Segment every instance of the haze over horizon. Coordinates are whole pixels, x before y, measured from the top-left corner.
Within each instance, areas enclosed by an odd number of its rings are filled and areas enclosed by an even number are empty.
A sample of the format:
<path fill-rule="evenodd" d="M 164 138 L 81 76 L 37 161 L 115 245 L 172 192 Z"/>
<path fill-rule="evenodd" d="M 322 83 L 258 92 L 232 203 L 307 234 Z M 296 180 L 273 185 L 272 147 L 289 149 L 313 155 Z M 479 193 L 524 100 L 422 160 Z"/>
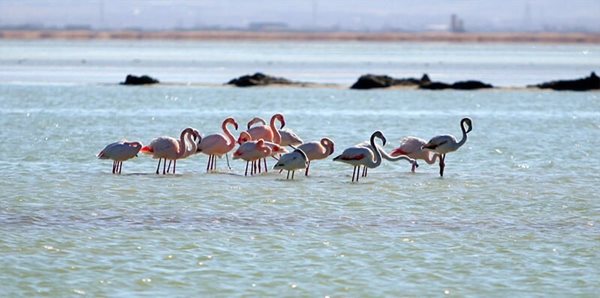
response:
<path fill-rule="evenodd" d="M 251 29 L 255 26 L 265 25 L 288 30 L 389 31 L 446 31 L 450 29 L 450 16 L 455 13 L 464 24 L 465 30 L 470 32 L 503 31 L 516 32 L 520 31 L 531 32 L 549 31 L 564 32 L 600 32 L 600 1 L 584 0 L 565 1 L 561 0 L 498 0 L 480 1 L 456 0 L 431 0 L 418 2 L 405 0 L 375 0 L 371 1 L 347 0 L 292 0 L 284 1 L 262 0 L 250 1 L 232 0 L 174 1 L 108 0 L 77 1 L 73 0 L 0 0 L 0 27 L 8 28 L 31 27 L 60 28 L 121 29 L 162 30 L 177 29 Z"/>

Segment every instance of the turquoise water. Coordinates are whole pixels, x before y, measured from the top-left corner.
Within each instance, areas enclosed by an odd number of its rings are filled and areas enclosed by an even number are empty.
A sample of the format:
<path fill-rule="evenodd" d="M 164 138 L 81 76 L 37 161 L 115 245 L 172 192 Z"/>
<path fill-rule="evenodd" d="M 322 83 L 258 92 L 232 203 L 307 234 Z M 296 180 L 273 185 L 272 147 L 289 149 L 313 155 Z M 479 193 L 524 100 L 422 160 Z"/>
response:
<path fill-rule="evenodd" d="M 319 296 L 323 297 L 404 296 L 595 296 L 600 290 L 600 202 L 597 198 L 600 170 L 596 151 L 600 144 L 600 93 L 494 90 L 476 92 L 399 90 L 354 91 L 341 88 L 273 88 L 241 89 L 218 86 L 184 86 L 125 87 L 107 83 L 139 69 L 119 64 L 113 44 L 48 42 L 10 43 L 0 61 L 6 65 L 0 78 L 0 165 L 3 173 L 0 182 L 0 284 L 4 296 Z M 314 161 L 309 178 L 298 174 L 293 182 L 274 172 L 254 177 L 243 177 L 244 163 L 232 160 L 230 172 L 223 158 L 218 163 L 219 173 L 205 174 L 207 157 L 198 154 L 178 163 L 176 176 L 154 176 L 155 161 L 144 155 L 124 163 L 122 175 L 110 175 L 111 163 L 94 157 L 107 144 L 125 138 L 146 143 L 161 135 L 175 135 L 189 125 L 206 134 L 218 132 L 222 120 L 233 115 L 242 126 L 255 115 L 267 118 L 276 112 L 285 114 L 288 126 L 308 141 L 326 136 L 335 140 L 336 153 L 368 138 L 373 131 L 382 130 L 390 142 L 384 148 L 393 149 L 406 134 L 427 138 L 444 133 L 460 135 L 459 120 L 468 115 L 475 125 L 464 148 L 448 155 L 445 177 L 440 179 L 437 167 L 422 163 L 416 174 L 410 173 L 410 164 L 385 162 L 358 183 L 350 183 L 352 167 L 329 160 Z M 24 54 L 54 46 L 62 54 L 35 65 L 10 64 L 18 54 L 9 47 L 21 47 Z M 90 57 L 84 66 L 68 66 L 80 47 L 92 48 L 91 56 L 110 55 L 105 67 L 95 68 Z M 200 70 L 174 61 L 173 82 Z M 520 86 L 530 82 L 523 78 L 554 67 L 552 63 L 510 79 Z M 308 58 L 295 57 L 305 63 L 288 71 L 321 73 Z M 132 43 L 126 52 L 149 55 L 159 50 Z M 344 43 L 316 44 L 330 51 L 351 52 Z M 246 48 L 268 48 L 283 57 L 277 45 L 247 44 Z M 472 51 L 501 51 L 495 46 L 473 45 Z M 343 76 L 321 74 L 322 81 L 342 81 Z M 242 55 L 237 62 L 270 65 Z M 240 69 L 222 71 L 221 76 L 236 77 Z M 468 45 L 448 49 L 459 57 Z M 209 45 L 227 53 L 226 42 Z M 340 65 L 353 59 L 352 54 L 342 54 Z M 582 46 L 560 46 L 568 54 Z M 409 44 L 395 47 L 418 47 L 439 45 Z M 370 44 L 350 44 L 357 48 L 376 47 Z M 476 69 L 456 62 L 467 73 Z M 551 60 L 543 49 L 539 61 Z M 163 48 L 176 48 L 177 43 L 166 43 Z M 79 70 L 93 76 L 76 77 Z M 349 62 L 355 74 L 362 72 Z"/>

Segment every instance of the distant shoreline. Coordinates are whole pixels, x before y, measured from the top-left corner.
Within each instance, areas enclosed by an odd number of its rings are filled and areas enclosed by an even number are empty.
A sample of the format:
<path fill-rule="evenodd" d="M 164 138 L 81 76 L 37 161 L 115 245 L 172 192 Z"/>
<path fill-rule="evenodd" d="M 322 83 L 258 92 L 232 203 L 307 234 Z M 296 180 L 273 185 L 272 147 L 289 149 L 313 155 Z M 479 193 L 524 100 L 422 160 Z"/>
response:
<path fill-rule="evenodd" d="M 175 40 L 208 41 L 232 41 L 236 40 L 253 41 L 358 41 L 381 42 L 440 42 L 463 43 L 585 43 L 600 44 L 600 33 L 555 33 L 551 32 L 545 33 L 461 33 L 439 32 L 418 32 L 414 33 L 402 32 L 282 32 L 228 31 L 104 31 L 82 30 L 0 30 L 0 39 L 7 40 L 134 40 Z"/>

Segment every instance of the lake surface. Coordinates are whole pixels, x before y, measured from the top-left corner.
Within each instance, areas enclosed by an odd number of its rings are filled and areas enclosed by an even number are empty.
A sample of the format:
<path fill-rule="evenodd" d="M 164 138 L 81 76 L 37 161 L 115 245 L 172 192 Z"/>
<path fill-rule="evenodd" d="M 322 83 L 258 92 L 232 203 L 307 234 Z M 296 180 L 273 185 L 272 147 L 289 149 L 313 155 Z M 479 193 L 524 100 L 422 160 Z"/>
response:
<path fill-rule="evenodd" d="M 506 86 L 522 86 L 550 79 L 582 77 L 600 66 L 600 47 L 587 45 L 479 45 L 359 43 L 95 42 L 0 42 L 0 169 L 0 285 L 5 296 L 306 296 L 319 297 L 444 296 L 596 296 L 600 290 L 600 202 L 598 198 L 600 175 L 600 92 L 559 92 L 530 90 L 442 91 L 397 90 L 354 91 L 343 88 L 235 88 L 216 85 L 234 77 L 259 70 L 299 80 L 349 85 L 363 72 L 418 76 L 423 72 L 445 81 L 475 78 Z M 124 163 L 122 175 L 111 175 L 111 162 L 94 157 L 107 144 L 124 138 L 147 143 L 161 135 L 177 136 L 184 127 L 193 126 L 204 135 L 219 132 L 222 120 L 232 115 L 242 127 L 254 116 L 268 118 L 277 111 L 285 114 L 287 125 L 308 142 L 326 136 L 334 139 L 337 155 L 345 148 L 368 139 L 373 131 L 382 130 L 389 142 L 384 148 L 390 152 L 406 134 L 426 138 L 447 133 L 460 137 L 459 119 L 469 116 L 475 125 L 465 146 L 448 155 L 445 176 L 440 179 L 437 166 L 422 162 L 416 173 L 410 173 L 410 164 L 385 162 L 357 183 L 351 183 L 352 167 L 329 159 L 313 162 L 309 178 L 298 174 L 292 182 L 275 172 L 253 177 L 243 177 L 245 162 L 231 161 L 231 172 L 220 158 L 217 173 L 205 173 L 207 157 L 199 154 L 177 163 L 177 175 L 155 175 L 156 161 L 144 155 Z M 133 87 L 115 85 L 128 73 L 147 73 L 167 82 L 204 82 L 210 85 Z M 379 58 L 378 51 L 399 55 Z"/>

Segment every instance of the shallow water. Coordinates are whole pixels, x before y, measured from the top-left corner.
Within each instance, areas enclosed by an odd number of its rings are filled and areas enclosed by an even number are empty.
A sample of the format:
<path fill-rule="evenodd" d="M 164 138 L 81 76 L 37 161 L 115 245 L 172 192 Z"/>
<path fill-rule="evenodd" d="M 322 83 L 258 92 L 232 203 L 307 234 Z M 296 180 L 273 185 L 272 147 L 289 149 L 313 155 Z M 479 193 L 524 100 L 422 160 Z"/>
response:
<path fill-rule="evenodd" d="M 600 164 L 594 160 L 600 143 L 600 102 L 598 93 L 499 90 L 471 92 L 398 90 L 356 91 L 333 88 L 249 88 L 173 86 L 135 87 L 90 83 L 52 84 L 4 82 L 0 87 L 0 165 L 2 169 L 0 219 L 0 283 L 5 296 L 190 296 L 442 296 L 493 296 L 596 295 L 600 276 L 600 203 L 597 198 Z M 307 141 L 329 136 L 336 142 L 336 153 L 368 138 L 373 131 L 382 130 L 388 139 L 387 151 L 393 149 L 406 134 L 427 138 L 444 132 L 460 136 L 459 120 L 468 115 L 475 125 L 464 147 L 448 155 L 445 177 L 440 179 L 437 167 L 423 163 L 413 175 L 407 162 L 385 162 L 357 183 L 350 183 L 352 167 L 329 160 L 314 161 L 309 178 L 298 174 L 293 182 L 274 172 L 254 177 L 243 177 L 244 163 L 232 160 L 230 172 L 224 159 L 218 160 L 219 173 L 205 174 L 206 157 L 199 155 L 178 162 L 176 176 L 153 175 L 157 162 L 144 155 L 124 163 L 122 175 L 110 175 L 111 161 L 97 160 L 95 156 L 105 145 L 123 138 L 149 143 L 154 137 L 176 134 L 191 125 L 206 135 L 219 131 L 221 120 L 233 115 L 242 127 L 254 116 L 268 117 L 282 111 L 288 126 Z"/>

